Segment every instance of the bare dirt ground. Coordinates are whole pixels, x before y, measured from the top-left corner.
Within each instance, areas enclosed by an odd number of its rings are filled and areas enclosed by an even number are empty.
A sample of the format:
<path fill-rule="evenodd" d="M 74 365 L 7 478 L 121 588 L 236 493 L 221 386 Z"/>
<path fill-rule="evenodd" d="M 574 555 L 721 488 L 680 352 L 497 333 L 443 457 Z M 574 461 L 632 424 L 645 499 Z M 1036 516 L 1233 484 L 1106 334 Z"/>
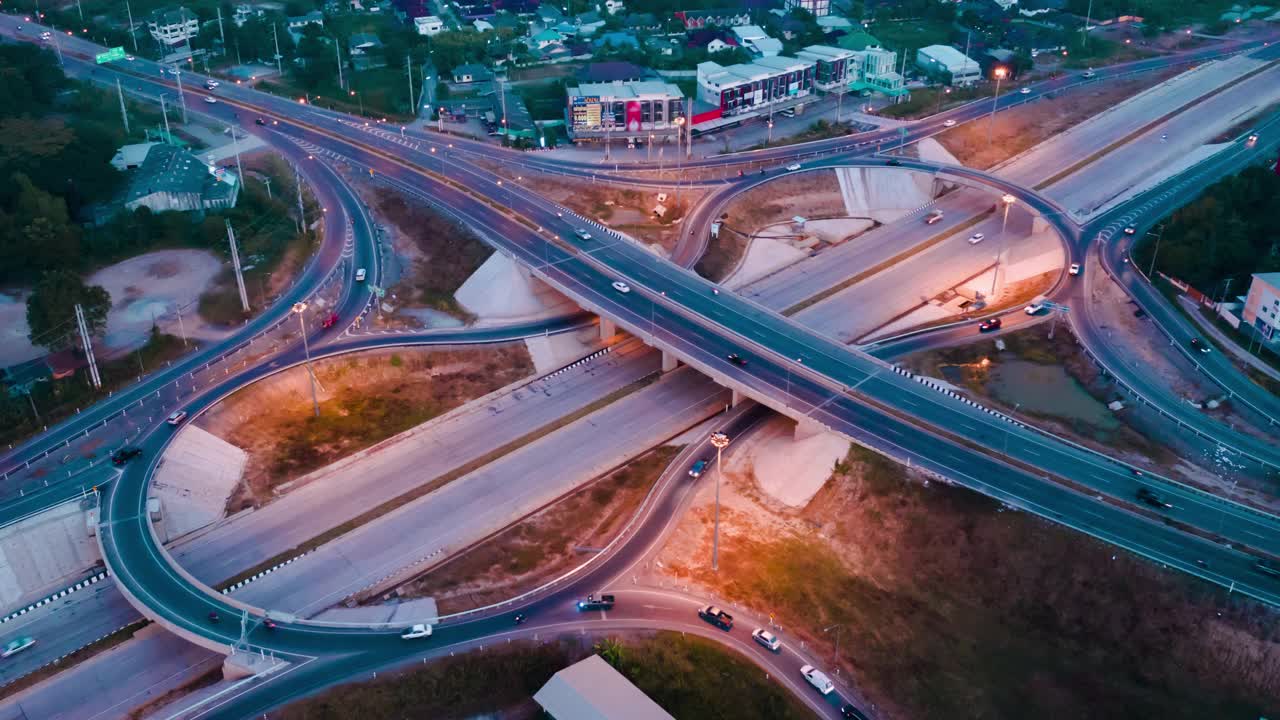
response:
<path fill-rule="evenodd" d="M 1045 98 L 998 113 L 988 141 L 989 117 L 958 126 L 936 136 L 942 145 L 966 166 L 985 169 L 1009 158 L 1104 111 L 1122 101 L 1179 73 L 1181 69 L 1152 73 L 1145 73 L 1130 79 L 1097 84 L 1089 88 L 1067 92 L 1053 98 Z"/>
<path fill-rule="evenodd" d="M 112 305 L 104 340 L 109 352 L 123 352 L 147 343 L 153 323 L 176 335 L 180 333 L 176 312 L 183 308 L 183 326 L 189 337 L 204 338 L 222 337 L 225 333 L 200 319 L 193 305 L 223 270 L 223 259 L 208 251 L 191 249 L 155 250 L 97 270 L 85 280 L 89 285 L 101 285 L 110 293 Z"/>
<path fill-rule="evenodd" d="M 1214 455 L 1202 456 L 1203 447 L 1171 430 L 1166 422 L 1154 413 L 1129 401 L 1083 352 L 1067 325 L 1059 322 L 1052 340 L 1047 337 L 1050 328 L 1047 323 L 999 336 L 1006 345 L 1004 353 L 996 350 L 993 341 L 978 341 L 968 345 L 921 353 L 906 357 L 902 365 L 924 375 L 952 382 L 986 405 L 1108 455 L 1136 465 L 1154 468 L 1179 480 L 1232 499 L 1273 511 L 1280 510 L 1273 488 L 1262 476 L 1215 462 Z M 1022 360 L 1047 367 L 1060 366 L 1098 403 L 1098 411 L 1110 420 L 1104 423 L 1032 410 L 1001 399 L 991 386 L 992 375 L 1007 360 Z M 1104 411 L 1101 405 L 1121 398 L 1127 407 L 1115 414 Z"/>
<path fill-rule="evenodd" d="M 268 502 L 279 485 L 417 425 L 531 374 L 534 367 L 522 342 L 476 350 L 429 350 L 405 349 L 372 351 L 315 362 L 316 374 L 320 387 L 320 418 L 313 417 L 309 383 L 304 368 L 295 368 L 251 385 L 224 400 L 199 419 L 200 426 L 249 453 L 243 480 L 229 501 L 228 512 Z"/>
<path fill-rule="evenodd" d="M 711 541 L 711 484 L 706 484 L 658 558 L 665 568 L 662 578 L 772 617 L 785 643 L 804 644 L 828 665 L 838 643 L 838 675 L 867 694 L 883 717 L 920 718 L 1155 718 L 1256 717 L 1280 706 L 1280 643 L 1276 642 L 1275 611 L 1134 558 L 1109 546 L 1027 515 L 1010 511 L 970 491 L 915 479 L 903 467 L 855 448 L 805 509 L 789 510 L 767 501 L 751 479 L 750 467 L 731 459 L 721 491 L 720 571 L 707 567 Z"/>
<path fill-rule="evenodd" d="M 500 601 L 530 590 L 586 561 L 594 551 L 611 541 L 632 516 L 650 489 L 681 448 L 665 445 L 638 458 L 623 468 L 590 484 L 491 537 L 424 575 L 396 589 L 401 598 L 435 597 L 440 613 L 457 612 Z"/>
<path fill-rule="evenodd" d="M 702 276 L 715 281 L 722 281 L 737 267 L 745 254 L 751 237 L 762 229 L 776 224 L 789 222 L 796 216 L 814 219 L 845 217 L 847 212 L 836 174 L 830 170 L 782 175 L 739 194 L 727 206 L 722 220 L 724 224 L 718 237 L 710 240 L 706 251 L 694 269 Z"/>
<path fill-rule="evenodd" d="M 454 294 L 494 251 L 467 228 L 452 221 L 418 201 L 383 186 L 374 186 L 364 181 L 354 181 L 354 185 L 361 196 L 373 209 L 379 221 L 390 228 L 389 238 L 402 267 L 399 279 L 387 292 L 397 311 L 389 316 L 383 315 L 382 322 L 389 326 L 422 327 L 421 318 L 404 310 L 429 309 L 465 322 L 475 320 L 455 301 Z"/>
<path fill-rule="evenodd" d="M 1158 378 L 1160 382 L 1190 402 L 1203 404 L 1210 400 L 1224 400 L 1224 392 L 1221 388 L 1197 372 L 1192 364 L 1169 349 L 1169 340 L 1148 317 L 1135 317 L 1137 307 L 1119 285 L 1098 268 L 1091 281 L 1091 309 L 1108 338 L 1115 337 L 1114 348 L 1120 350 L 1130 365 Z M 1235 431 L 1246 432 L 1264 440 L 1271 440 L 1275 437 L 1261 431 L 1232 408 L 1228 400 L 1215 409 L 1202 408 L 1203 413 L 1231 426 Z M 1090 268 L 1097 267 L 1091 261 Z"/>
<path fill-rule="evenodd" d="M 647 189 L 643 191 L 556 176 L 548 176 L 535 173 L 517 175 L 512 171 L 496 166 L 491 169 L 576 212 L 669 253 L 677 243 L 684 215 L 700 201 L 705 191 L 697 189 L 683 188 L 677 193 L 674 186 L 663 190 Z M 653 212 L 658 203 L 658 192 L 666 193 L 665 214 L 660 217 Z"/>

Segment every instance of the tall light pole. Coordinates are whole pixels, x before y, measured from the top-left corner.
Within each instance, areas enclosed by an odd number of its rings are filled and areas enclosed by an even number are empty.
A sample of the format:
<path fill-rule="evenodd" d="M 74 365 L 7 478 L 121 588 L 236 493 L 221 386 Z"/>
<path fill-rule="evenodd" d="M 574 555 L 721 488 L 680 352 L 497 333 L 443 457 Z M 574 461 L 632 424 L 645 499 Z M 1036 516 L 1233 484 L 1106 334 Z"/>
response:
<path fill-rule="evenodd" d="M 1005 249 L 1007 221 L 1010 207 L 1015 202 L 1016 198 L 1010 194 L 1005 193 L 1001 198 L 1004 208 L 1000 238 L 1000 242 L 997 254 L 990 297 L 994 300 L 1000 269 L 1001 260 Z"/>
<path fill-rule="evenodd" d="M 834 629 L 835 645 L 833 655 L 833 665 L 838 663 L 838 652 L 840 633 L 843 628 L 843 624 L 834 624 L 823 629 L 824 634 Z"/>
<path fill-rule="evenodd" d="M 1156 239 L 1155 245 L 1149 271 L 1147 275 L 1149 280 L 1153 277 L 1155 264 L 1159 249 L 1160 241 L 1162 237 L 1164 225 L 1162 224 L 1157 228 L 1157 232 L 1155 233 Z"/>
<path fill-rule="evenodd" d="M 718 556 L 719 504 L 720 481 L 723 472 L 722 459 L 722 450 L 730 443 L 730 439 L 725 433 L 717 432 L 711 435 L 710 441 L 717 451 L 715 497 L 713 544 L 712 566 L 713 570 L 718 570 Z"/>
<path fill-rule="evenodd" d="M 298 316 L 302 338 L 304 346 L 304 354 L 308 371 L 313 402 L 314 416 L 319 417 L 320 413 L 318 403 L 316 384 L 316 380 L 309 353 L 309 346 L 307 338 L 304 313 L 308 305 L 304 302 L 298 302 L 293 305 L 292 312 Z"/>
<path fill-rule="evenodd" d="M 994 75 L 997 81 L 995 93 L 993 100 L 993 104 L 988 127 L 988 145 L 990 145 L 992 137 L 992 130 L 994 123 L 995 114 L 997 106 L 1001 82 L 1007 74 L 1007 69 L 1003 67 L 997 67 L 994 71 Z"/>

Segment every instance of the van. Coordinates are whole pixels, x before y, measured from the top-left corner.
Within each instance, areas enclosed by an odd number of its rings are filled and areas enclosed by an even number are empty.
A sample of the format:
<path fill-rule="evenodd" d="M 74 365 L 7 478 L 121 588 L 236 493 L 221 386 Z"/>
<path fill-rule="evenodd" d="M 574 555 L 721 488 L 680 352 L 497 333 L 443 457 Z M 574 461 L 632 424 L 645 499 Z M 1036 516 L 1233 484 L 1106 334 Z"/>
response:
<path fill-rule="evenodd" d="M 355 273 L 355 282 L 361 282 L 365 281 L 366 277 L 366 268 L 358 268 Z"/>

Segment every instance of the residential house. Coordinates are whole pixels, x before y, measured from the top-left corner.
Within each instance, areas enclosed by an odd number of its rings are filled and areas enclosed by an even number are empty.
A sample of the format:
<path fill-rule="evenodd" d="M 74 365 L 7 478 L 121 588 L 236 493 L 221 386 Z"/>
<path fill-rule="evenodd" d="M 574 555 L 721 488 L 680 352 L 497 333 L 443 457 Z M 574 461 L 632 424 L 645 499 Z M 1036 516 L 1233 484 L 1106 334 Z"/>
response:
<path fill-rule="evenodd" d="M 739 45 L 746 48 L 754 57 L 775 57 L 782 51 L 782 42 L 771 37 L 759 26 L 748 25 L 733 27 L 732 32 L 737 39 Z"/>
<path fill-rule="evenodd" d="M 638 39 L 633 33 L 627 32 L 608 32 L 601 35 L 594 43 L 595 48 L 611 48 L 618 49 L 629 48 L 640 49 L 640 43 Z"/>
<path fill-rule="evenodd" d="M 826 16 L 817 17 L 816 21 L 819 27 L 825 32 L 831 32 L 837 30 L 841 30 L 848 31 L 852 30 L 854 24 L 846 18 L 834 15 L 824 15 Z"/>
<path fill-rule="evenodd" d="M 742 8 L 729 8 L 731 9 L 678 11 L 672 15 L 684 23 L 686 30 L 694 30 L 709 27 L 730 27 L 751 24 L 750 12 Z"/>
<path fill-rule="evenodd" d="M 602 7 L 604 11 L 611 16 L 616 14 L 624 9 L 625 5 L 623 0 L 604 0 L 603 5 L 597 7 Z"/>
<path fill-rule="evenodd" d="M 671 57 L 681 53 L 682 48 L 682 44 L 678 38 L 673 38 L 658 36 L 652 36 L 644 39 L 643 44 L 647 50 L 662 56 Z"/>
<path fill-rule="evenodd" d="M 444 30 L 444 24 L 442 19 L 433 15 L 414 17 L 415 28 L 418 34 L 428 36 L 432 36 L 441 32 Z"/>
<path fill-rule="evenodd" d="M 310 23 L 322 27 L 324 26 L 324 16 L 322 12 L 315 10 L 300 16 L 287 17 L 287 28 L 300 34 L 303 28 Z"/>
<path fill-rule="evenodd" d="M 640 32 L 653 32 L 661 29 L 662 23 L 654 13 L 629 13 L 623 20 L 623 26 L 628 30 Z"/>
<path fill-rule="evenodd" d="M 264 10 L 246 3 L 242 3 L 235 6 L 232 16 L 232 20 L 236 27 L 242 27 L 251 17 L 261 17 L 265 14 Z"/>
<path fill-rule="evenodd" d="M 167 47 L 171 47 L 185 43 L 199 34 L 199 21 L 197 16 L 191 11 L 182 6 L 175 8 L 167 8 L 159 9 L 153 12 L 148 22 L 148 30 L 152 37 L 158 42 Z"/>
<path fill-rule="evenodd" d="M 723 40 L 716 38 L 706 44 L 706 49 L 709 54 L 713 54 L 718 52 L 736 47 L 736 45 L 731 45 Z"/>
<path fill-rule="evenodd" d="M 494 25 L 486 19 L 478 18 L 472 21 L 472 25 L 477 32 L 489 32 L 494 30 Z"/>
<path fill-rule="evenodd" d="M 840 37 L 837 42 L 838 46 L 845 49 L 857 51 L 863 50 L 869 47 L 880 47 L 882 46 L 879 40 L 864 30 L 857 29 Z"/>
<path fill-rule="evenodd" d="M 559 23 L 564 21 L 565 17 L 559 7 L 551 4 L 540 4 L 535 13 L 534 23 L 542 29 L 554 28 Z"/>
<path fill-rule="evenodd" d="M 463 84 L 481 82 L 488 82 L 493 80 L 493 74 L 489 69 L 482 65 L 471 63 L 462 65 L 456 67 L 453 71 L 452 77 L 455 84 Z"/>
<path fill-rule="evenodd" d="M 571 21 L 565 20 L 557 24 L 551 28 L 565 38 L 573 38 L 579 36 L 579 27 Z"/>
<path fill-rule="evenodd" d="M 130 172 L 124 197 L 124 207 L 130 210 L 145 206 L 154 212 L 173 211 L 196 211 L 234 207 L 238 196 L 240 181 L 232 169 L 216 168 L 206 164 L 191 153 L 171 145 L 156 143 L 150 146 L 143 162 Z"/>
<path fill-rule="evenodd" d="M 584 36 L 590 36 L 605 26 L 605 20 L 595 10 L 577 15 L 575 21 L 578 28 L 578 34 Z"/>
<path fill-rule="evenodd" d="M 554 30 L 546 29 L 532 35 L 529 39 L 529 48 L 541 50 L 552 44 L 559 44 L 563 42 L 564 37 Z"/>
<path fill-rule="evenodd" d="M 148 142 L 146 143 L 130 144 L 120 147 L 110 161 L 111 165 L 119 171 L 123 171 L 135 169 L 141 166 L 151 148 L 155 143 Z"/>
<path fill-rule="evenodd" d="M 784 0 L 783 7 L 787 10 L 802 9 L 811 13 L 816 17 L 821 17 L 830 13 L 830 0 Z"/>
<path fill-rule="evenodd" d="M 382 52 L 383 44 L 376 35 L 365 33 L 353 33 L 348 40 L 348 53 L 354 68 L 358 71 L 382 67 L 386 65 Z"/>

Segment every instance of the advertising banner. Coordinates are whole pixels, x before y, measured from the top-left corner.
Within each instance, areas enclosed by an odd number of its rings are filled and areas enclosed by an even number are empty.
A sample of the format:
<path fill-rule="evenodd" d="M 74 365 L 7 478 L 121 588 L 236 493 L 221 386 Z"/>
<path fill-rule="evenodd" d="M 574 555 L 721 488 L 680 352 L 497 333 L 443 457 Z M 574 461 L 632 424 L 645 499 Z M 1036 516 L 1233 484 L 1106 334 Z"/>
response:
<path fill-rule="evenodd" d="M 631 132 L 638 132 L 641 128 L 641 121 L 642 115 L 640 101 L 627 101 L 626 108 L 625 121 L 627 130 Z"/>

